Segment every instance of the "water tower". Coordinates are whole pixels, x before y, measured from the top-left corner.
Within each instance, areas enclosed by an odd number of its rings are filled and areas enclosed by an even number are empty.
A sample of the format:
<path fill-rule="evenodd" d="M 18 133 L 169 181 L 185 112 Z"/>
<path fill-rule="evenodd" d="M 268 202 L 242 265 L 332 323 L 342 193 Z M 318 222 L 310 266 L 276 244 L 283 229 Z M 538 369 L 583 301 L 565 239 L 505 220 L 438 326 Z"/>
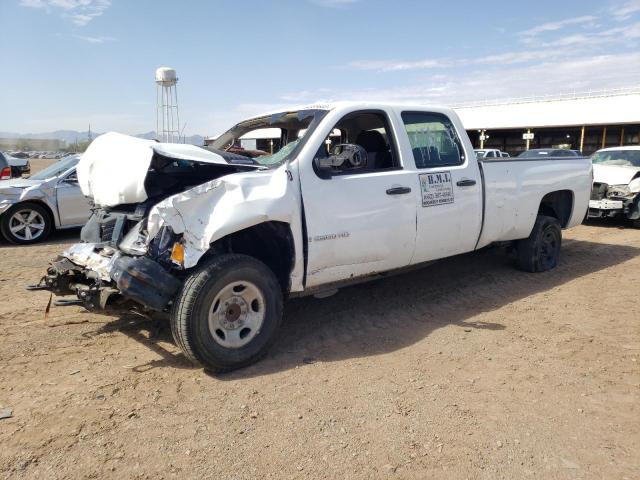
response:
<path fill-rule="evenodd" d="M 157 110 L 156 121 L 157 119 L 156 133 L 157 139 L 162 142 L 177 143 L 180 139 L 180 131 L 178 110 L 177 87 L 177 74 L 175 69 L 167 67 L 159 67 L 155 73 L 155 79 L 157 86 Z"/>

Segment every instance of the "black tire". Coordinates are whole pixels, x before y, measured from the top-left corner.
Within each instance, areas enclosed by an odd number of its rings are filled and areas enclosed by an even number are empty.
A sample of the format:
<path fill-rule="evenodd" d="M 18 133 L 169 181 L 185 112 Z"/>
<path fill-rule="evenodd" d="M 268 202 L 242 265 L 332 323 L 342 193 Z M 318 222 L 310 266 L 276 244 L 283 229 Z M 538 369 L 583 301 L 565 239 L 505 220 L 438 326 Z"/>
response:
<path fill-rule="evenodd" d="M 548 216 L 538 215 L 532 231 L 528 238 L 516 242 L 517 260 L 520 269 L 533 273 L 547 271 L 555 268 L 558 262 L 560 253 L 562 237 L 561 226 L 557 219 Z"/>
<path fill-rule="evenodd" d="M 173 337 L 188 359 L 210 371 L 223 372 L 240 368 L 255 362 L 265 355 L 275 338 L 282 321 L 283 303 L 282 291 L 275 275 L 265 264 L 250 256 L 235 254 L 224 254 L 216 257 L 188 276 L 172 307 L 170 320 Z M 250 332 L 252 336 L 246 345 L 232 348 L 220 344 L 226 340 L 225 335 L 219 333 L 223 330 L 210 328 L 210 311 L 216 312 L 217 308 L 213 301 L 232 285 L 245 282 L 260 292 L 263 305 L 259 305 L 260 309 L 264 309 L 264 316 L 260 327 Z M 237 328 L 223 331 L 228 334 L 239 331 L 239 336 L 246 328 Z M 254 302 L 246 304 L 253 308 Z"/>
<path fill-rule="evenodd" d="M 13 206 L 4 213 L 0 218 L 0 230 L 5 239 L 10 242 L 16 244 L 32 244 L 42 241 L 48 237 L 53 229 L 53 220 L 51 214 L 46 208 L 39 204 L 31 202 L 23 202 Z M 24 234 L 17 232 L 12 232 L 11 228 L 15 222 L 14 215 L 19 212 L 33 212 L 42 219 L 42 230 L 37 230 L 34 228 L 29 227 L 29 232 L 37 232 L 37 235 L 31 234 L 31 238 L 26 234 L 27 228 L 23 229 Z"/>

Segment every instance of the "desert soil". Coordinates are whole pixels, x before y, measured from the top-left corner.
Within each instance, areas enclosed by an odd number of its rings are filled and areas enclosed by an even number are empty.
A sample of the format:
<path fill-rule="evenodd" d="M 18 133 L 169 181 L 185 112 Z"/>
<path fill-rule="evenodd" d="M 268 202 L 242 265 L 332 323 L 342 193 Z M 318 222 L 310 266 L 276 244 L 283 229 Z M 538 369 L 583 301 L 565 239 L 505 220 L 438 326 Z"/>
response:
<path fill-rule="evenodd" d="M 543 275 L 518 272 L 507 252 L 495 249 L 449 259 L 412 273 L 346 289 L 327 299 L 302 298 L 288 303 L 280 338 L 264 361 L 234 373 L 214 376 L 189 363 L 174 344 L 167 324 L 133 316 L 109 317 L 88 313 L 77 306 L 53 307 L 47 320 L 44 315 L 49 293 L 24 291 L 24 286 L 38 281 L 50 259 L 78 237 L 78 230 L 56 234 L 43 244 L 19 248 L 0 242 L 0 410 L 12 415 L 0 421 L 0 477 L 5 478 L 506 478 L 640 478 L 640 231 L 603 221 L 566 232 L 560 267 Z"/>

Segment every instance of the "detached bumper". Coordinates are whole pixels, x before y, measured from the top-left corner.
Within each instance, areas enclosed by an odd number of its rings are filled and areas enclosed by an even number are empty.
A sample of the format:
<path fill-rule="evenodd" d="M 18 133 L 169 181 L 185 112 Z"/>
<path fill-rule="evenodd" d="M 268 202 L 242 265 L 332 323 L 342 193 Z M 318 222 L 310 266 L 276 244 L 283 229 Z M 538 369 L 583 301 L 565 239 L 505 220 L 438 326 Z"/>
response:
<path fill-rule="evenodd" d="M 623 214 L 624 208 L 624 202 L 617 200 L 602 199 L 600 200 L 589 200 L 589 211 L 588 213 L 589 217 L 611 217 Z"/>
<path fill-rule="evenodd" d="M 636 220 L 640 218 L 640 195 L 636 195 L 634 198 L 622 199 L 610 199 L 590 200 L 588 216 L 591 217 L 610 217 L 623 216 L 632 220 Z"/>
<path fill-rule="evenodd" d="M 182 284 L 181 280 L 168 273 L 161 265 L 149 258 L 124 255 L 117 251 L 110 257 L 106 257 L 96 252 L 93 244 L 77 244 L 51 263 L 39 286 L 58 295 L 76 295 L 85 307 L 90 310 L 121 310 L 139 306 L 152 310 L 161 311 L 172 301 Z"/>

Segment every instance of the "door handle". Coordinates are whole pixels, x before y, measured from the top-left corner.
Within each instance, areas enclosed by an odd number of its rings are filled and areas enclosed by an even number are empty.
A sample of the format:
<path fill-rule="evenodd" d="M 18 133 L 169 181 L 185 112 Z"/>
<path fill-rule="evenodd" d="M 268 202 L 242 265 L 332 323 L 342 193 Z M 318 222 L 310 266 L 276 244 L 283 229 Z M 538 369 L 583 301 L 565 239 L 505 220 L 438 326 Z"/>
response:
<path fill-rule="evenodd" d="M 406 194 L 411 192 L 411 188 L 409 187 L 394 187 L 386 190 L 386 194 L 391 195 L 395 195 Z"/>
<path fill-rule="evenodd" d="M 476 181 L 471 179 L 464 179 L 457 182 L 456 185 L 461 187 L 472 186 L 476 184 Z"/>

